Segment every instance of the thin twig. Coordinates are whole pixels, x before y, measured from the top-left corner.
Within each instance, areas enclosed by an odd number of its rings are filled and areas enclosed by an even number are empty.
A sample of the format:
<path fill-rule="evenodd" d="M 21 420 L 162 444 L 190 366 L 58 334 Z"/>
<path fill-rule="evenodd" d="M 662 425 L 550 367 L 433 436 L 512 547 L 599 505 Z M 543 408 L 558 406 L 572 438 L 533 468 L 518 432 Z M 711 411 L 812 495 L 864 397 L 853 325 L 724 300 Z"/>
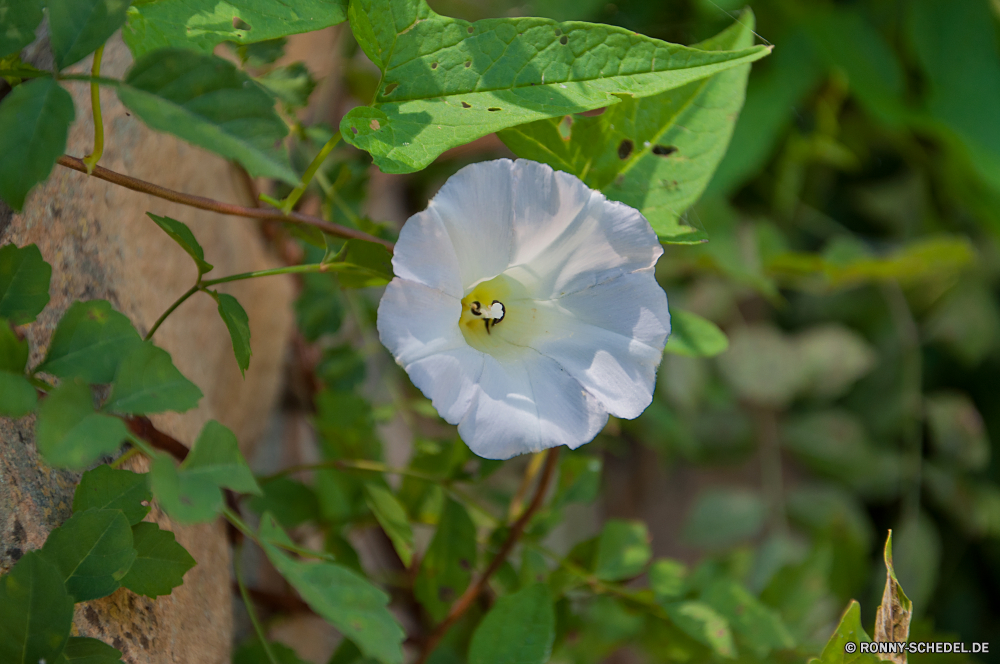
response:
<path fill-rule="evenodd" d="M 169 201 L 176 202 L 192 207 L 228 215 L 265 220 L 269 220 L 314 227 L 328 234 L 348 239 L 355 239 L 378 243 L 393 251 L 393 243 L 375 236 L 312 216 L 297 212 L 285 214 L 275 208 L 248 207 L 226 203 L 208 198 L 179 192 L 142 180 L 115 172 L 95 165 L 92 176 L 135 191 L 152 195 Z M 82 159 L 62 154 L 57 160 L 60 165 L 84 173 L 88 171 Z"/>
<path fill-rule="evenodd" d="M 463 594 L 452 606 L 447 616 L 434 630 L 426 640 L 416 664 L 424 664 L 447 632 L 472 605 L 486 586 L 489 579 L 501 566 L 519 539 L 531 518 L 541 506 L 557 465 L 559 447 L 553 447 L 546 453 L 545 464 L 532 501 L 520 517 L 511 527 L 507 538 L 485 571 Z"/>

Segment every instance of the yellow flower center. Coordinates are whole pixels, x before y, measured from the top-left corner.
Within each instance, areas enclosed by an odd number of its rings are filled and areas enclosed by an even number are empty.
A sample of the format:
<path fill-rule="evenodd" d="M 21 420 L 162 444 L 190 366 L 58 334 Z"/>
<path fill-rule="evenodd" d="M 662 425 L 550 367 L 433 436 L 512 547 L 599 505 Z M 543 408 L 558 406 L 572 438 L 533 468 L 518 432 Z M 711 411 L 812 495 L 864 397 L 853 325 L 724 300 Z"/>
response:
<path fill-rule="evenodd" d="M 459 324 L 465 339 L 472 347 L 495 356 L 506 354 L 526 346 L 530 338 L 531 324 L 537 313 L 523 285 L 506 276 L 500 275 L 492 279 L 478 284 L 470 290 L 462 300 L 462 312 Z"/>

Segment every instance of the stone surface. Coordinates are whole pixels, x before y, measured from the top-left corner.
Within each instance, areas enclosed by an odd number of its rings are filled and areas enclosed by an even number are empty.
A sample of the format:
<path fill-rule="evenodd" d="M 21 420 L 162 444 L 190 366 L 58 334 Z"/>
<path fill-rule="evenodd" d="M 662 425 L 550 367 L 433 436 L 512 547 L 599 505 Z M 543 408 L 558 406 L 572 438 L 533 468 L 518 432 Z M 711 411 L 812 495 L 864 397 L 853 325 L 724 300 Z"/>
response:
<path fill-rule="evenodd" d="M 31 364 L 40 362 L 59 317 L 74 300 L 104 298 L 129 317 L 142 335 L 197 276 L 191 260 L 144 214 L 148 211 L 185 221 L 205 248 L 206 259 L 215 265 L 212 277 L 278 266 L 267 250 L 255 222 L 199 211 L 133 192 L 58 166 L 48 181 L 32 190 L 22 214 L 13 214 L 0 203 L 0 243 L 36 244 L 53 268 L 50 303 L 36 322 L 24 328 L 32 347 Z M 211 298 L 200 293 L 186 302 L 156 333 L 153 341 L 170 352 L 178 368 L 206 394 L 196 411 L 153 417 L 157 426 L 190 446 L 205 421 L 215 418 L 234 430 L 245 449 L 262 434 L 281 387 L 285 351 L 292 328 L 293 282 L 283 276 L 234 283 L 219 290 L 235 295 L 249 314 L 253 355 L 245 380 L 240 375 L 227 331 Z M 151 600 L 122 589 L 107 598 L 78 605 L 75 626 L 80 634 L 100 637 L 124 651 L 126 663 L 188 662 L 192 664 L 228 661 L 232 628 L 228 546 L 221 523 L 192 527 L 177 527 L 155 509 L 152 519 L 171 530 L 199 563 L 171 596 Z M 33 442 L 33 417 L 16 421 L 0 418 L 0 573 L 6 572 L 25 551 L 40 547 L 50 530 L 68 518 L 78 474 L 53 470 L 39 460 Z M 125 111 L 110 88 L 101 90 L 107 148 L 100 165 L 174 189 L 230 202 L 252 203 L 239 172 L 224 160 L 165 135 L 153 133 Z M 66 83 L 76 102 L 76 119 L 69 136 L 67 154 L 80 157 L 90 151 L 93 133 L 88 84 Z M 117 36 L 106 47 L 102 74 L 114 77 L 123 75 L 132 58 Z M 29 53 L 33 62 L 45 67 L 45 44 Z M 89 59 L 75 69 L 89 72 Z"/>

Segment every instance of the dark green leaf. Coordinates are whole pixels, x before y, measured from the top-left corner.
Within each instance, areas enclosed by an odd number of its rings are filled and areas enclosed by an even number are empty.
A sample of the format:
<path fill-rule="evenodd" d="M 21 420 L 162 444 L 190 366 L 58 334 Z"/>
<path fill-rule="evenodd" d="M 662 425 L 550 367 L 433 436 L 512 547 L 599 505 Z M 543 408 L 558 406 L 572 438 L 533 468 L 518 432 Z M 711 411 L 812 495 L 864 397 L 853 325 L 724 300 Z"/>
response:
<path fill-rule="evenodd" d="M 469 648 L 468 664 L 544 664 L 549 658 L 555 637 L 555 615 L 552 597 L 546 584 L 536 583 L 514 593 L 499 598 L 490 611 L 482 620 L 473 635 Z"/>
<path fill-rule="evenodd" d="M 671 332 L 665 348 L 666 352 L 693 357 L 711 357 L 727 351 L 729 343 L 728 338 L 714 323 L 693 313 L 681 310 L 673 309 L 671 313 Z"/>
<path fill-rule="evenodd" d="M 309 97 L 317 85 L 306 66 L 299 61 L 288 66 L 275 69 L 256 80 L 287 106 L 293 108 L 303 108 L 308 105 Z"/>
<path fill-rule="evenodd" d="M 287 157 L 277 146 L 287 133 L 287 127 L 274 111 L 272 98 L 246 75 L 230 63 L 217 57 L 178 49 L 166 49 L 140 57 L 126 75 L 125 84 L 117 89 L 121 101 L 151 128 L 170 133 L 224 157 L 237 160 L 254 176 L 274 177 L 295 185 L 300 180 L 289 165 Z"/>
<path fill-rule="evenodd" d="M 197 563 L 183 546 L 176 542 L 174 534 L 166 530 L 161 530 L 155 523 L 141 522 L 132 527 L 133 541 L 137 556 L 129 571 L 121 580 L 121 585 L 138 594 L 153 598 L 171 593 L 172 589 L 183 584 L 183 575 Z"/>
<path fill-rule="evenodd" d="M 35 389 L 23 374 L 16 374 L 5 371 L 0 371 L 0 415 L 15 418 L 21 417 L 33 411 L 37 403 L 37 393 Z"/>
<path fill-rule="evenodd" d="M 67 642 L 63 654 L 66 664 L 120 664 L 122 653 L 115 648 L 95 638 L 83 637 L 70 637 Z"/>
<path fill-rule="evenodd" d="M 420 569 L 414 584 L 414 593 L 436 622 L 446 616 L 452 604 L 467 588 L 477 561 L 476 529 L 465 508 L 460 504 L 449 498 L 445 503 L 436 533 L 421 562 Z"/>
<path fill-rule="evenodd" d="M 106 596 L 119 588 L 121 579 L 125 575 L 136 558 L 131 529 L 125 516 L 120 510 L 108 509 L 101 510 L 95 509 L 76 513 L 68 520 L 50 533 L 42 549 L 43 554 L 58 567 L 68 591 L 78 603 Z"/>
<path fill-rule="evenodd" d="M 691 601 L 669 603 L 664 607 L 674 625 L 699 642 L 709 647 L 721 656 L 731 658 L 736 655 L 731 632 L 727 620 L 706 603 Z"/>
<path fill-rule="evenodd" d="M 393 494 L 387 489 L 382 486 L 368 482 L 365 486 L 366 501 L 379 523 L 388 536 L 405 567 L 409 567 L 412 559 L 413 551 L 413 533 L 405 510 Z"/>
<path fill-rule="evenodd" d="M 862 627 L 860 605 L 857 601 L 852 600 L 843 615 L 837 628 L 824 648 L 819 658 L 810 660 L 810 664 L 877 664 L 880 660 L 875 655 L 857 652 L 849 653 L 845 651 L 845 644 L 850 643 L 857 645 L 861 643 L 870 643 L 871 639 Z"/>
<path fill-rule="evenodd" d="M 405 632 L 386 607 L 389 597 L 363 577 L 344 567 L 333 563 L 323 562 L 318 563 L 297 561 L 283 551 L 274 543 L 289 544 L 290 540 L 269 514 L 262 517 L 259 536 L 266 555 L 275 567 L 317 614 L 328 621 L 361 649 L 364 654 L 386 664 L 402 664 L 403 659 L 401 647 Z"/>
<path fill-rule="evenodd" d="M 127 436 L 127 427 L 121 419 L 100 413 L 95 413 L 90 388 L 82 382 L 66 380 L 41 403 L 36 426 L 37 447 L 44 459 L 52 466 L 61 468 L 84 469 L 102 456 L 113 453 Z"/>
<path fill-rule="evenodd" d="M 32 663 L 42 661 L 55 662 L 63 649 L 71 629 L 74 601 L 67 592 L 58 568 L 38 551 L 32 551 L 25 554 L 8 573 L 0 577 L 0 661 L 16 663 Z"/>
<path fill-rule="evenodd" d="M 19 248 L 11 243 L 0 247 L 0 317 L 8 319 L 13 325 L 20 325 L 32 322 L 49 301 L 49 288 L 52 270 L 50 265 L 44 261 L 36 245 L 32 244 Z M 0 106 L 0 145 L 3 139 L 2 106 Z M 0 171 L 0 194 L 3 193 L 3 175 Z M 0 154 L 11 154 L 3 152 L 0 147 Z"/>
<path fill-rule="evenodd" d="M 743 489 L 731 488 L 721 488 L 704 491 L 698 498 L 689 515 L 684 528 L 684 539 L 694 545 L 709 548 L 721 548 L 740 540 L 750 538 L 757 534 L 763 525 L 766 514 L 766 507 L 762 499 L 757 493 Z"/>
<path fill-rule="evenodd" d="M 316 493 L 308 486 L 286 477 L 279 477 L 261 484 L 263 495 L 252 497 L 247 503 L 251 510 L 259 514 L 270 512 L 282 526 L 292 528 L 306 522 L 320 520 L 320 508 Z"/>
<path fill-rule="evenodd" d="M 224 41 L 246 44 L 317 30 L 343 22 L 347 15 L 347 0 L 286 0 L 280 3 L 274 3 L 267 0 L 229 0 L 223 6 L 214 0 L 160 0 L 156 2 L 140 2 L 134 6 L 123 34 L 126 43 L 137 58 L 155 49 L 167 47 L 195 48 L 204 53 L 211 53 L 215 46 Z"/>
<path fill-rule="evenodd" d="M 720 613 L 760 658 L 766 657 L 771 651 L 788 649 L 794 646 L 793 638 L 776 612 L 764 605 L 739 584 L 732 580 L 722 578 L 714 580 L 703 594 L 702 599 Z"/>
<path fill-rule="evenodd" d="M 44 361 L 37 369 L 63 378 L 80 378 L 89 383 L 102 384 L 112 381 L 123 357 L 142 340 L 127 317 L 113 309 L 110 303 L 104 300 L 93 300 L 86 302 L 74 302 L 59 321 Z"/>
<path fill-rule="evenodd" d="M 600 579 L 608 581 L 616 581 L 631 578 L 641 573 L 652 556 L 649 534 L 645 524 L 639 521 L 629 521 L 617 519 L 610 519 L 605 524 L 598 541 L 595 575 Z"/>
<path fill-rule="evenodd" d="M 57 67 L 63 69 L 77 62 L 96 50 L 124 24 L 130 0 L 46 0 L 47 4 L 51 43 Z"/>
<path fill-rule="evenodd" d="M 345 268 L 338 272 L 341 284 L 350 288 L 359 288 L 386 285 L 393 277 L 391 262 L 391 255 L 383 245 L 377 243 L 353 239 L 347 241 L 342 249 L 334 260 L 334 264 L 343 263 Z"/>
<path fill-rule="evenodd" d="M 0 0 L 0 16 L 4 22 L 0 33 L 0 58 L 17 52 L 34 41 L 36 28 L 40 23 L 43 16 L 42 3 L 38 0 Z"/>
<path fill-rule="evenodd" d="M 69 126 L 76 116 L 71 95 L 52 78 L 41 78 L 16 86 L 0 103 L 0 152 L 4 157 L 0 162 L 0 197 L 16 210 L 21 211 L 30 188 L 48 177 L 57 159 L 65 150 Z"/>
<path fill-rule="evenodd" d="M 212 270 L 213 266 L 205 261 L 203 249 L 188 226 L 182 222 L 166 217 L 147 212 L 146 214 L 186 252 L 190 255 L 196 264 L 200 276 Z"/>
<path fill-rule="evenodd" d="M 233 653 L 232 664 L 273 664 L 260 641 L 255 636 L 241 646 Z M 267 645 L 279 664 L 308 664 L 300 659 L 293 649 L 281 643 L 269 641 Z"/>
<path fill-rule="evenodd" d="M 245 372 L 249 365 L 251 355 L 249 318 L 246 312 L 234 296 L 222 293 L 216 293 L 218 304 L 218 310 L 230 334 L 233 348 L 241 372 L 245 377 Z"/>
<path fill-rule="evenodd" d="M 0 370 L 14 374 L 22 374 L 25 369 L 29 353 L 29 347 L 26 339 L 20 340 L 7 320 L 0 318 Z"/>
<path fill-rule="evenodd" d="M 202 396 L 201 390 L 182 375 L 174 366 L 168 353 L 147 341 L 131 349 L 121 361 L 108 400 L 104 405 L 104 410 L 132 414 L 142 414 L 169 411 L 183 412 L 195 407 Z"/>
<path fill-rule="evenodd" d="M 148 502 L 152 499 L 148 475 L 119 469 L 114 469 L 107 465 L 102 465 L 84 473 L 74 494 L 73 511 L 80 512 L 92 509 L 121 510 L 132 527 L 137 524 L 151 511 Z"/>

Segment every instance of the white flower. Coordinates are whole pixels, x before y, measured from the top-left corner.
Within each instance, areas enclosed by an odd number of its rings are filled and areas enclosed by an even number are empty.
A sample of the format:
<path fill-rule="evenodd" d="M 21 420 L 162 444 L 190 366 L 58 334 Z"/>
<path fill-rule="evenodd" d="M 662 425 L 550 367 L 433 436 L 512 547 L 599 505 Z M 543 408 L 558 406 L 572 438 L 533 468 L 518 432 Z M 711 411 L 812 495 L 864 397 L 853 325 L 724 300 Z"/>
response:
<path fill-rule="evenodd" d="M 656 372 L 670 328 L 666 296 L 655 280 L 653 270 L 662 250 L 650 225 L 638 211 L 588 188 L 578 178 L 532 161 L 503 159 L 466 166 L 448 180 L 423 212 L 410 217 L 400 233 L 392 263 L 396 276 L 388 286 L 378 309 L 379 338 L 447 422 L 457 424 L 460 436 L 477 455 L 498 460 L 559 445 L 575 448 L 593 439 L 606 423 L 609 414 L 628 419 L 637 417 L 651 402 Z"/>

